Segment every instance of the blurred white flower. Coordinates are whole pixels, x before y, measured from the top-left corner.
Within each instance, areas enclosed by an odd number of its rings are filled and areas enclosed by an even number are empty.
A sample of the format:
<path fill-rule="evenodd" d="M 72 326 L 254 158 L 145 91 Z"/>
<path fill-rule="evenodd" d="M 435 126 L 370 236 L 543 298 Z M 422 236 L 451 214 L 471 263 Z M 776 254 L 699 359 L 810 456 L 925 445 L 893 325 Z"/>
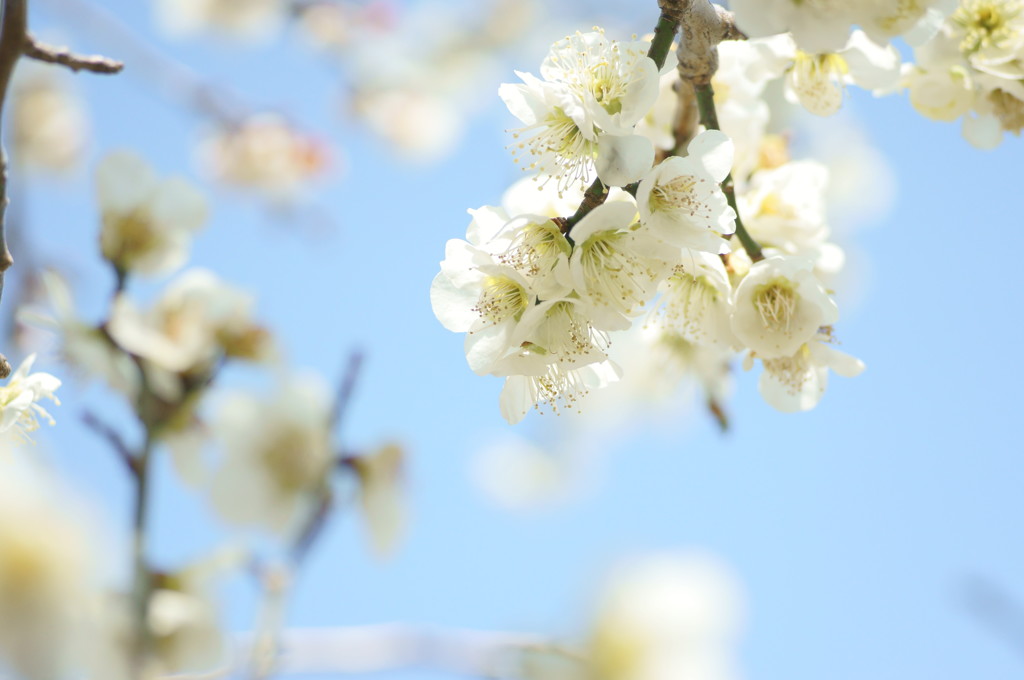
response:
<path fill-rule="evenodd" d="M 191 237 L 206 221 L 207 207 L 204 197 L 188 182 L 179 178 L 160 180 L 145 160 L 132 152 L 122 151 L 108 154 L 96 169 L 96 188 L 102 219 L 100 238 L 102 255 L 121 273 L 162 274 L 178 268 L 185 262 Z"/>
<path fill-rule="evenodd" d="M 22 60 L 13 87 L 10 115 L 12 154 L 15 159 L 29 167 L 56 172 L 66 172 L 78 164 L 86 147 L 89 127 L 84 103 L 72 90 L 65 74 L 50 67 L 41 67 Z"/>
<path fill-rule="evenodd" d="M 245 393 L 231 394 L 225 398 L 212 424 L 218 440 L 222 443 L 224 455 L 213 479 L 210 499 L 216 512 L 226 521 L 233 524 L 259 527 L 281 535 L 289 534 L 306 518 L 325 487 L 333 464 L 329 428 L 330 395 L 325 385 L 312 377 L 293 377 L 278 387 L 270 399 L 261 399 Z"/>
<path fill-rule="evenodd" d="M 174 36 L 186 36 L 209 31 L 216 31 L 228 36 L 248 40 L 263 40 L 273 35 L 285 19 L 286 3 L 282 0 L 157 0 L 155 4 L 156 18 L 159 26 L 168 34 Z"/>
<path fill-rule="evenodd" d="M 41 472 L 16 458 L 5 457 L 3 473 L 0 477 L 0 661 L 6 669 L 27 680 L 49 680 L 87 674 L 88 654 L 96 632 L 94 619 L 100 586 L 97 581 L 95 543 L 80 518 L 69 505 L 66 494 L 54 488 Z"/>
<path fill-rule="evenodd" d="M 357 93 L 352 102 L 353 111 L 364 119 L 372 131 L 391 144 L 404 158 L 418 162 L 428 162 L 436 160 L 450 152 L 457 142 L 465 125 L 465 114 L 449 99 L 440 94 L 410 86 L 405 88 L 377 89 L 368 88 Z"/>
<path fill-rule="evenodd" d="M 652 556 L 625 564 L 612 574 L 599 602 L 590 640 L 590 656 L 595 676 L 607 680 L 726 680 L 737 677 L 735 639 L 741 623 L 741 598 L 735 577 L 724 565 L 710 556 L 695 553 Z"/>
<path fill-rule="evenodd" d="M 31 441 L 29 434 L 38 430 L 40 417 L 51 426 L 56 423 L 52 417 L 38 402 L 46 397 L 57 405 L 61 404 L 54 393 L 61 386 L 61 381 L 51 374 L 39 372 L 29 373 L 37 355 L 33 354 L 26 358 L 9 378 L 7 384 L 0 386 L 0 441 L 9 438 L 24 441 Z"/>
<path fill-rule="evenodd" d="M 476 483 L 489 499 L 509 509 L 524 510 L 548 505 L 562 496 L 573 481 L 567 462 L 555 455 L 524 439 L 513 437 L 494 444 L 479 452 L 473 464 L 472 473 Z"/>
<path fill-rule="evenodd" d="M 314 178 L 324 172 L 328 163 L 328 149 L 325 144 L 301 132 L 282 117 L 274 114 L 261 114 L 248 117 L 237 125 L 222 127 L 209 136 L 199 147 L 200 160 L 214 178 L 226 184 L 263 193 L 271 200 L 284 202 L 298 198 Z"/>
<path fill-rule="evenodd" d="M 272 338 L 267 330 L 253 321 L 254 298 L 247 292 L 220 281 L 211 271 L 195 268 L 183 273 L 171 282 L 150 310 L 141 313 L 123 294 L 115 301 L 108 326 L 110 334 L 123 348 L 151 362 L 154 368 L 176 374 L 201 375 L 207 373 L 220 357 L 264 362 L 273 356 Z"/>
<path fill-rule="evenodd" d="M 841 107 L 846 84 L 852 83 L 869 91 L 884 92 L 893 90 L 898 85 L 901 64 L 898 51 L 893 46 L 882 46 L 875 43 L 862 31 L 856 30 L 851 33 L 844 47 L 834 52 L 812 54 L 799 49 L 788 33 L 752 42 L 764 61 L 763 68 L 778 75 L 785 74 L 786 94 L 789 99 L 799 103 L 809 112 L 821 116 L 834 115 Z"/>
<path fill-rule="evenodd" d="M 53 270 L 44 270 L 42 277 L 52 312 L 32 306 L 21 307 L 18 311 L 18 320 L 55 331 L 59 336 L 61 357 L 77 372 L 87 376 L 97 376 L 104 380 L 113 388 L 125 394 L 134 396 L 137 392 L 139 380 L 138 369 L 128 355 L 116 348 L 103 330 L 78 318 L 70 290 L 66 282 Z"/>
<path fill-rule="evenodd" d="M 404 475 L 405 469 L 405 452 L 400 445 L 392 443 L 383 446 L 364 456 L 354 457 L 347 460 L 358 475 L 360 507 L 371 545 L 376 555 L 380 557 L 389 556 L 395 549 L 403 531 L 405 523 Z"/>
<path fill-rule="evenodd" d="M 818 404 L 826 388 L 829 368 L 844 377 L 856 377 L 866 368 L 862 361 L 834 348 L 831 328 L 826 327 L 801 347 L 791 356 L 763 360 L 764 370 L 759 381 L 759 391 L 767 403 L 783 413 L 811 410 Z M 745 367 L 750 368 L 749 356 Z"/>

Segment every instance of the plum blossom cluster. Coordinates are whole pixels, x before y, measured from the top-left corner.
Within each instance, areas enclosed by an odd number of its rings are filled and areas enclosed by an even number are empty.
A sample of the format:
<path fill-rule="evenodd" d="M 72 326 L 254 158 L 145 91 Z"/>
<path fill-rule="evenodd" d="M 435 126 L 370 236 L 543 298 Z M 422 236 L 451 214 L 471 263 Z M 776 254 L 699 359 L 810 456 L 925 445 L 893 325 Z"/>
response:
<path fill-rule="evenodd" d="M 945 121 L 963 120 L 963 136 L 978 148 L 992 148 L 1001 144 L 1004 131 L 1019 135 L 1024 127 L 1024 4 L 1018 0 L 962 0 L 958 8 L 946 20 L 933 38 L 915 50 L 915 64 L 906 66 L 905 79 L 911 102 L 918 111 L 929 118 Z"/>
<path fill-rule="evenodd" d="M 786 69 L 763 67 L 766 44 L 723 43 L 716 87 L 722 129 L 682 129 L 674 108 L 694 87 L 674 73 L 661 74 L 644 41 L 618 43 L 598 31 L 568 37 L 554 45 L 541 67 L 542 79 L 520 72 L 523 84 L 501 86 L 500 95 L 525 126 L 516 132 L 516 150 L 528 155 L 536 190 L 510 189 L 503 206 L 474 209 L 465 239 L 450 240 L 430 292 L 434 313 L 447 329 L 466 334 L 465 352 L 472 371 L 506 378 L 500 399 L 502 416 L 515 424 L 534 406 L 572 407 L 590 391 L 619 380 L 622 372 L 610 353 L 615 335 L 643 325 L 652 343 L 716 367 L 707 380 L 710 394 L 730 357 L 743 352 L 745 365 L 762 362 L 761 393 L 770 404 L 783 411 L 808 410 L 819 402 L 830 369 L 848 377 L 860 373 L 864 364 L 836 350 L 833 329 L 839 311 L 823 279 L 842 267 L 842 251 L 830 242 L 824 204 L 827 169 L 812 161 L 790 161 L 786 139 L 766 133 L 769 109 L 760 96 L 769 80 L 785 76 Z M 740 250 L 734 234 L 738 230 L 737 207 L 746 224 Z M 898 74 L 898 58 L 885 58 L 890 73 Z M 584 194 L 582 187 L 594 175 L 598 178 Z M 732 206 L 722 183 L 736 196 Z M 854 38 L 854 50 L 868 39 Z"/>

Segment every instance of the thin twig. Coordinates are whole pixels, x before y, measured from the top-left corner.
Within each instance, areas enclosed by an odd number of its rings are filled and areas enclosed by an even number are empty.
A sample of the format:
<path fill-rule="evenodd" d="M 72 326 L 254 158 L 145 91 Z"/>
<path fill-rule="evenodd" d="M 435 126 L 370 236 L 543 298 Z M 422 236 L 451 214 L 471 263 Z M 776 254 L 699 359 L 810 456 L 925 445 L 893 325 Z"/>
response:
<path fill-rule="evenodd" d="M 150 599 L 153 588 L 151 574 L 146 556 L 146 551 L 150 500 L 149 495 L 152 452 L 155 444 L 155 440 L 151 431 L 147 430 L 146 438 L 142 448 L 136 457 L 137 469 L 133 516 L 133 557 L 134 569 L 133 586 L 134 610 L 133 617 L 134 637 L 133 660 L 136 676 L 142 677 L 152 641 L 148 625 L 148 612 Z"/>
<path fill-rule="evenodd" d="M 721 187 L 729 205 L 735 213 L 736 235 L 752 261 L 756 262 L 765 259 L 759 244 L 750 235 L 743 224 L 736 199 L 733 179 L 730 172 L 723 181 Z M 701 84 L 695 84 L 695 91 L 700 112 L 701 121 L 707 129 L 720 130 L 714 99 L 714 93 L 709 77 L 708 82 Z"/>
<path fill-rule="evenodd" d="M 348 410 L 352 395 L 358 379 L 364 357 L 360 350 L 355 350 L 350 353 L 346 368 L 338 388 L 332 408 L 329 421 L 331 429 L 335 431 L 339 428 Z"/>
<path fill-rule="evenodd" d="M 139 471 L 138 463 L 129 448 L 119 434 L 111 426 L 104 422 L 91 411 L 87 411 L 82 414 L 83 423 L 108 442 L 133 476 L 137 478 Z"/>
<path fill-rule="evenodd" d="M 75 72 L 82 70 L 100 74 L 117 74 L 124 68 L 124 63 L 99 55 L 79 55 L 71 52 L 68 48 L 53 46 L 37 41 L 31 34 L 27 34 L 23 49 L 24 56 L 37 60 L 66 67 Z"/>

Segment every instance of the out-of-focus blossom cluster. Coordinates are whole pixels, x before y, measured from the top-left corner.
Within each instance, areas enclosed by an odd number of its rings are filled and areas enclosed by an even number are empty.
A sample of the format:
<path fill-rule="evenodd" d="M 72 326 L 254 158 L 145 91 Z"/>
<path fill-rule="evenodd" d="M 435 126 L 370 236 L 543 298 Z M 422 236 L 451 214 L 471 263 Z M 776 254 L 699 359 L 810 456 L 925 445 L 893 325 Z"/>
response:
<path fill-rule="evenodd" d="M 173 36 L 187 36 L 211 32 L 237 39 L 250 41 L 270 39 L 283 24 L 287 16 L 288 4 L 285 0 L 155 0 L 157 22 L 164 31 Z"/>
<path fill-rule="evenodd" d="M 833 328 L 839 313 L 824 280 L 842 267 L 842 251 L 830 241 L 824 201 L 828 170 L 818 162 L 790 160 L 786 138 L 766 133 L 770 108 L 760 98 L 769 79 L 786 77 L 794 52 L 760 42 L 726 42 L 719 46 L 721 66 L 714 81 L 721 130 L 680 130 L 679 117 L 668 114 L 690 86 L 673 73 L 660 76 L 644 42 L 619 43 L 595 31 L 556 42 L 541 67 L 541 78 L 520 72 L 523 84 L 501 86 L 501 97 L 525 126 L 516 133 L 516 150 L 530 170 L 539 171 L 534 191 L 510 190 L 502 206 L 474 209 L 465 240 L 451 240 L 430 294 L 436 315 L 449 330 L 466 333 L 465 352 L 474 372 L 505 377 L 500 409 L 507 420 L 517 423 L 533 406 L 570 407 L 591 390 L 618 380 L 621 371 L 608 355 L 614 336 L 640 321 L 652 346 L 698 369 L 710 395 L 722 394 L 730 357 L 743 352 L 745 366 L 762 363 L 760 392 L 771 405 L 786 412 L 814 408 L 824 391 L 829 369 L 846 376 L 858 375 L 864 364 L 836 350 Z M 763 247 L 764 258 L 752 259 L 734 237 L 736 214 L 719 185 L 732 174 L 737 205 L 749 235 Z M 607 201 L 576 217 L 584 184 L 595 177 L 610 190 Z M 885 72 L 895 80 L 899 61 L 874 45 Z M 814 98 L 796 88 L 796 98 L 838 105 L 842 92 Z M 766 65 L 765 52 L 774 49 L 776 63 Z M 851 51 L 861 47 L 866 38 L 854 38 Z M 820 87 L 836 88 L 827 78 Z"/>
<path fill-rule="evenodd" d="M 905 79 L 913 106 L 926 117 L 950 122 L 962 117 L 964 138 L 979 148 L 992 148 L 1001 144 L 1004 131 L 1019 135 L 1024 126 L 1024 4 L 1018 0 L 962 0 L 956 10 L 948 17 L 932 40 L 915 50 L 915 64 L 905 66 Z"/>
<path fill-rule="evenodd" d="M 330 163 L 327 145 L 303 132 L 279 115 L 273 114 L 257 114 L 244 119 L 237 123 L 220 127 L 205 139 L 199 149 L 200 163 L 213 178 L 229 186 L 258 192 L 273 202 L 286 203 L 300 198 L 313 181 L 325 171 Z"/>
<path fill-rule="evenodd" d="M 100 322 L 81 317 L 67 283 L 51 271 L 42 276 L 50 304 L 21 310 L 20 318 L 56 332 L 59 355 L 80 375 L 99 378 L 128 401 L 145 434 L 142 452 L 103 423 L 102 417 L 90 411 L 89 416 L 125 461 L 134 477 L 144 473 L 140 467 L 152 452 L 167 453 L 183 482 L 199 491 L 225 525 L 261 530 L 277 538 L 282 549 L 299 553 L 334 502 L 336 476 L 353 496 L 341 495 L 364 519 L 373 551 L 383 556 L 393 550 L 404 524 L 403 482 L 404 451 L 394 443 L 360 452 L 337 451 L 332 431 L 338 414 L 329 388 L 315 377 L 299 375 L 281 363 L 281 351 L 268 327 L 257 320 L 255 297 L 202 268 L 177 272 L 187 260 L 192 235 L 203 226 L 207 211 L 205 197 L 186 179 L 162 179 L 143 158 L 123 150 L 104 157 L 95 174 L 100 222 L 99 251 L 116 274 L 116 290 Z M 237 571 L 254 559 L 230 550 L 176 569 L 152 569 L 143 625 L 138 617 L 140 593 L 91 591 L 102 622 L 92 633 L 96 677 L 150 677 L 223 668 L 229 646 L 221 631 L 212 582 L 226 571 Z M 26 553 L 23 563 L 7 569 L 7 510 L 0 510 L 0 655 L 30 678 L 64 677 L 48 670 L 71 652 L 61 639 L 65 616 L 78 620 L 80 603 L 51 601 L 28 591 L 23 609 L 16 598 L 5 596 L 7 585 L 41 570 L 36 580 L 64 579 L 58 568 L 42 563 L 49 556 Z M 0 390 L 0 441 L 21 441 L 51 417 L 40 402 L 54 397 L 60 381 L 50 374 L 31 372 L 34 356 L 28 357 Z M 222 389 L 218 383 L 226 367 L 244 365 L 271 368 L 276 379 L 268 395 Z M 131 295 L 136 277 L 175 274 L 145 305 Z M 30 624 L 17 632 L 7 619 L 9 609 Z M 148 638 L 146 658 L 137 659 L 140 634 Z M 53 659 L 39 657 L 43 644 L 52 647 Z M 79 568 L 69 557 L 68 569 Z M 12 501 L 1 493 L 0 504 Z"/>
<path fill-rule="evenodd" d="M 295 4 L 299 25 L 312 44 L 335 60 L 343 74 L 347 109 L 405 158 L 421 161 L 434 160 L 449 152 L 460 137 L 469 115 L 482 104 L 478 93 L 495 72 L 496 53 L 522 37 L 531 24 L 537 8 L 532 0 L 491 0 L 481 3 L 449 3 L 430 0 L 403 6 L 387 0 L 356 1 L 312 0 Z"/>
<path fill-rule="evenodd" d="M 883 45 L 900 35 L 913 44 L 921 42 L 932 34 L 956 0 L 795 0 L 732 0 L 728 6 L 734 12 L 737 25 L 748 36 L 757 38 L 789 32 L 801 50 L 815 54 L 835 52 L 846 46 L 852 26 L 860 26 L 874 42 Z"/>
<path fill-rule="evenodd" d="M 508 676 L 534 680 L 727 680 L 740 676 L 736 667 L 736 645 L 743 618 L 742 596 L 736 578 L 726 566 L 709 555 L 694 552 L 644 556 L 624 562 L 610 575 L 598 597 L 586 640 L 578 647 L 555 646 L 545 649 L 522 649 L 510 659 Z"/>

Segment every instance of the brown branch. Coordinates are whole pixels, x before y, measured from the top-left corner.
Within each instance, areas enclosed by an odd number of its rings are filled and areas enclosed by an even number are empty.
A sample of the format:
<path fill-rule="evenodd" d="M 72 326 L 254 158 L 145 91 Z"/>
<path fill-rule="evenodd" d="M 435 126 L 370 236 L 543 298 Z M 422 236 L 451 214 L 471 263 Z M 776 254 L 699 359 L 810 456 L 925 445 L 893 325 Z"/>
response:
<path fill-rule="evenodd" d="M 724 40 L 744 38 L 743 34 L 737 29 L 731 12 L 706 0 L 661 0 L 673 6 L 673 10 L 680 17 L 681 37 L 677 55 L 679 62 L 679 71 L 682 78 L 691 81 L 696 87 L 708 83 L 718 67 L 718 58 L 717 45 Z"/>
<path fill-rule="evenodd" d="M 22 53 L 22 49 L 26 40 L 27 14 L 26 0 L 3 0 L 2 26 L 0 24 L 0 129 L 1 129 L 6 96 L 15 66 Z M 2 297 L 4 277 L 6 272 L 13 264 L 13 259 L 7 244 L 5 225 L 5 215 L 9 200 L 7 193 L 7 154 L 0 142 L 0 297 Z M 0 377 L 6 378 L 10 372 L 9 364 L 4 356 L 0 353 Z"/>
<path fill-rule="evenodd" d="M 71 52 L 68 48 L 52 46 L 38 41 L 31 35 L 27 33 L 23 48 L 23 55 L 29 58 L 66 67 L 75 72 L 82 70 L 100 74 L 115 74 L 120 72 L 125 65 L 121 62 L 98 55 L 79 55 Z"/>

